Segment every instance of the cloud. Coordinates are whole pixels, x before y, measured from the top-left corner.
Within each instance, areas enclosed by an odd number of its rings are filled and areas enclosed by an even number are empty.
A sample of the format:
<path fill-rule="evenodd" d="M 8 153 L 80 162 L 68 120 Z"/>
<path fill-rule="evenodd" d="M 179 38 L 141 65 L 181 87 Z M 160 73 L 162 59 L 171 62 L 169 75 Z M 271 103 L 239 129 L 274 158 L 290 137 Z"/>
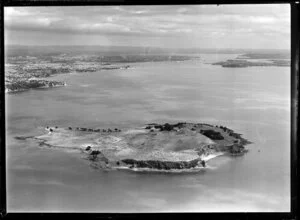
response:
<path fill-rule="evenodd" d="M 208 5 L 199 6 L 193 5 L 171 5 L 169 6 L 84 6 L 62 7 L 5 7 L 4 14 L 5 30 L 9 31 L 36 32 L 42 32 L 46 34 L 92 35 L 107 36 L 120 36 L 120 39 L 125 36 L 166 38 L 181 39 L 185 37 L 198 38 L 215 36 L 217 39 L 221 36 L 232 36 L 232 34 L 245 37 L 251 34 L 261 38 L 265 35 L 269 35 L 283 37 L 287 38 L 290 33 L 290 18 L 289 5 L 226 5 L 222 6 Z"/>

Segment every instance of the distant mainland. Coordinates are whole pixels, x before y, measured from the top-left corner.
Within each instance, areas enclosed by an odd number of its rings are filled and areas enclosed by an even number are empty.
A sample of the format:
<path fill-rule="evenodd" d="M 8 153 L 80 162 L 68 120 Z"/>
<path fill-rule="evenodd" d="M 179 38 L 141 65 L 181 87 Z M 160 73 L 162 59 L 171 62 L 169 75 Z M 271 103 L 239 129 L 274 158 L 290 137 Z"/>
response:
<path fill-rule="evenodd" d="M 290 54 L 286 51 L 274 50 L 270 51 L 250 50 L 246 50 L 222 49 L 218 50 L 198 49 L 173 49 L 133 47 L 100 47 L 78 46 L 70 47 L 66 46 L 60 47 L 48 47 L 36 46 L 38 47 L 12 45 L 6 47 L 5 70 L 5 93 L 25 91 L 29 89 L 44 88 L 49 88 L 66 85 L 66 82 L 54 81 L 49 79 L 49 77 L 60 74 L 75 72 L 81 73 L 114 70 L 131 68 L 132 63 L 143 62 L 170 62 L 174 61 L 177 62 L 191 60 L 199 60 L 201 56 L 197 53 L 234 53 L 241 52 L 235 59 L 231 59 L 224 61 L 212 63 L 212 65 L 219 65 L 226 68 L 235 68 L 259 66 L 290 66 Z"/>
<path fill-rule="evenodd" d="M 29 89 L 44 88 L 48 88 L 66 85 L 65 82 L 52 81 L 43 79 L 44 78 L 48 78 L 54 75 L 75 72 L 81 73 L 103 71 L 122 69 L 127 69 L 131 67 L 128 63 L 145 62 L 179 61 L 182 61 L 200 58 L 196 56 L 170 55 L 128 55 L 124 56 L 118 55 L 102 55 L 98 56 L 81 54 L 82 55 L 72 54 L 50 54 L 46 55 L 38 55 L 38 54 L 22 56 L 8 56 L 6 59 L 5 85 L 6 89 L 5 92 L 7 93 L 24 91 Z"/>

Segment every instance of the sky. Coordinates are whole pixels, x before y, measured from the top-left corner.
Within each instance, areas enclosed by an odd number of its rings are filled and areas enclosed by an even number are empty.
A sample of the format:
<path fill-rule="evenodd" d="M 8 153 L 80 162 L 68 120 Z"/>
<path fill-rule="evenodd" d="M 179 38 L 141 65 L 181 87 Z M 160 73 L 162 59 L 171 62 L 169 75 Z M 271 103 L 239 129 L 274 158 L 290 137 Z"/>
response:
<path fill-rule="evenodd" d="M 86 6 L 34 7 L 4 7 L 4 32 L 6 45 L 16 44 L 21 45 L 93 45 L 116 46 L 139 46 L 171 48 L 211 48 L 258 49 L 290 49 L 290 4 L 270 4 L 268 5 L 171 5 L 152 6 L 148 5 L 140 6 Z"/>

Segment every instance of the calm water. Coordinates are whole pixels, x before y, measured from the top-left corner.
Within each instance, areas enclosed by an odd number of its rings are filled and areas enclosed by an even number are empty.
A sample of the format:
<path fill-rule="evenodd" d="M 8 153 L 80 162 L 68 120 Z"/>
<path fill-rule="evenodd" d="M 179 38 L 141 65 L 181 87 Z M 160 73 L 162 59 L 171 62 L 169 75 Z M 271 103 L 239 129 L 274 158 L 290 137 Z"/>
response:
<path fill-rule="evenodd" d="M 290 68 L 278 67 L 226 68 L 205 64 L 214 60 L 224 60 L 226 56 L 202 55 L 204 62 L 197 61 L 146 63 L 132 64 L 133 68 L 126 70 L 114 70 L 91 73 L 78 73 L 56 76 L 52 79 L 63 79 L 68 83 L 67 87 L 31 91 L 6 95 L 7 119 L 7 174 L 8 212 L 24 212 L 28 211 L 43 212 L 61 211 L 72 212 L 145 212 L 194 211 L 198 212 L 271 211 L 290 211 Z M 82 126 L 98 128 L 137 126 L 153 121 L 158 122 L 186 121 L 193 122 L 203 122 L 224 125 L 242 134 L 254 143 L 248 146 L 250 152 L 242 157 L 231 157 L 223 156 L 209 161 L 209 167 L 197 173 L 166 174 L 160 173 L 140 173 L 128 171 L 113 171 L 109 172 L 92 169 L 79 153 L 39 147 L 34 143 L 29 141 L 22 142 L 13 139 L 14 136 L 40 133 L 44 126 Z"/>

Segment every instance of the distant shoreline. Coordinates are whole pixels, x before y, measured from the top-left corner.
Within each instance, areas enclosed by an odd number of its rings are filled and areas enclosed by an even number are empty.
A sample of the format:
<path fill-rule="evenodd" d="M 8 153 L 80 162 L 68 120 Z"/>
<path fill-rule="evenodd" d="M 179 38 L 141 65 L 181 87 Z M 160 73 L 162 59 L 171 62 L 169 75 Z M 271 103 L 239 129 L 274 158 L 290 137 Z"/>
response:
<path fill-rule="evenodd" d="M 127 69 L 131 68 L 131 63 L 152 62 L 176 62 L 194 59 L 199 57 L 187 56 L 180 56 L 176 55 L 168 56 L 142 56 L 138 55 L 120 56 L 87 56 L 83 55 L 77 56 L 71 56 L 64 54 L 58 54 L 60 55 L 42 56 L 24 56 L 8 57 L 6 62 L 5 83 L 5 93 L 13 93 L 22 92 L 30 89 L 45 88 L 49 88 L 66 85 L 66 82 L 44 80 L 50 77 L 56 75 L 74 72 L 80 73 L 104 71 L 107 70 Z"/>
<path fill-rule="evenodd" d="M 229 68 L 241 68 L 258 66 L 263 67 L 275 66 L 280 67 L 289 67 L 291 64 L 290 59 L 290 55 L 288 54 L 268 54 L 250 53 L 246 53 L 248 54 L 243 54 L 239 55 L 234 59 L 229 59 L 226 61 L 224 61 L 212 63 L 212 65 L 221 65 L 222 67 Z"/>

